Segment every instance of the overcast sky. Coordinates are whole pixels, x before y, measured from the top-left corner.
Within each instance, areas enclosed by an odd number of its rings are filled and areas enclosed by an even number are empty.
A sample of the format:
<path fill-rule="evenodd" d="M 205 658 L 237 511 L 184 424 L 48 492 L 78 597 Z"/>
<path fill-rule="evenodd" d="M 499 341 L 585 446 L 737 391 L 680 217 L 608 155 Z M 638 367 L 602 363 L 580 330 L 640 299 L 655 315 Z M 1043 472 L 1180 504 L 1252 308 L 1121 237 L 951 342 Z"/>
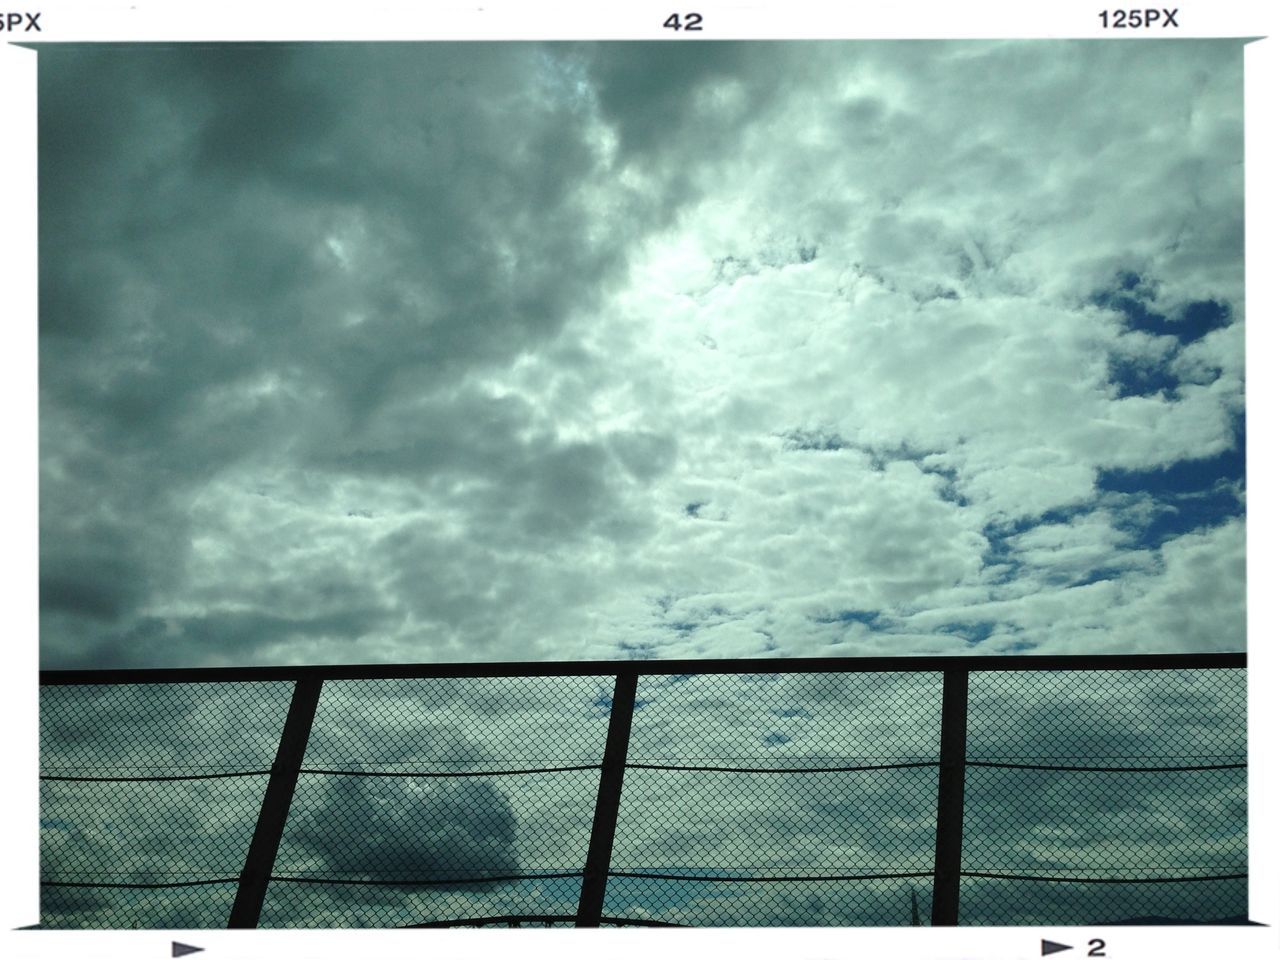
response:
<path fill-rule="evenodd" d="M 40 58 L 40 551 L 43 667 L 97 667 L 388 661 L 1243 650 L 1245 641 L 1242 54 L 1237 40 L 1142 41 L 300 45 L 43 47 Z"/>

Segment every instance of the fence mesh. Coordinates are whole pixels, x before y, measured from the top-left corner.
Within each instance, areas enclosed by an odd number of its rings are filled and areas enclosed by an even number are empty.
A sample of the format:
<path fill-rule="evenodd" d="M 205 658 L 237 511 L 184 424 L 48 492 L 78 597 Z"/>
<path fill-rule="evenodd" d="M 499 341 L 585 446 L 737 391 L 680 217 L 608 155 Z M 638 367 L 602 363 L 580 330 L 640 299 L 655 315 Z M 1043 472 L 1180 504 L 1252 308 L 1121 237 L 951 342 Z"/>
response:
<path fill-rule="evenodd" d="M 908 882 L 930 883 L 934 843 L 940 686 L 936 674 L 827 674 L 644 676 L 639 683 L 606 905 L 608 915 L 649 917 L 682 924 L 779 925 L 805 925 L 910 922 Z"/>
<path fill-rule="evenodd" d="M 1045 917 L 1041 922 L 1101 923 L 1143 917 L 1204 921 L 1242 916 L 1247 908 L 1246 768 L 1244 671 L 1154 671 L 973 673 L 970 679 L 963 871 L 1001 876 L 967 878 L 962 887 L 961 922 L 969 924 L 1016 924 L 1028 916 Z"/>
<path fill-rule="evenodd" d="M 225 927 L 249 840 L 252 835 L 292 691 L 291 683 L 193 683 L 189 684 L 45 686 L 40 693 L 42 925 L 52 927 Z"/>
<path fill-rule="evenodd" d="M 605 925 L 900 925 L 930 922 L 935 864 L 942 679 L 938 671 L 864 672 L 642 674 L 638 681 L 603 908 Z M 602 676 L 446 677 L 325 681 L 259 919 L 263 927 L 537 926 L 574 924 L 592 835 L 615 678 Z M 1247 912 L 1243 669 L 984 671 L 976 661 L 970 671 L 960 917 L 961 924 L 1105 923 L 1156 917 L 1180 920 L 1238 919 Z M 42 926 L 77 927 L 226 927 L 292 695 L 292 681 L 54 685 L 41 688 Z"/>
<path fill-rule="evenodd" d="M 575 917 L 593 818 L 597 783 L 609 717 L 612 677 L 528 677 L 520 678 L 439 678 L 387 681 L 337 681 L 324 685 L 308 749 L 263 912 L 262 926 L 403 926 L 433 921 L 526 915 Z"/>

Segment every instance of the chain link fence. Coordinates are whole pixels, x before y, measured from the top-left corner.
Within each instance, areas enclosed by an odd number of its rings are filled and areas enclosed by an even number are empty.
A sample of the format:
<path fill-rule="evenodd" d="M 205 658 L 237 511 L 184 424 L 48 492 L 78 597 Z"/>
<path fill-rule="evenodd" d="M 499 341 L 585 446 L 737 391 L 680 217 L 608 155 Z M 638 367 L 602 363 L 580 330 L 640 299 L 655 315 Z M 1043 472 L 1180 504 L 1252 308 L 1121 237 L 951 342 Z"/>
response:
<path fill-rule="evenodd" d="M 573 923 L 592 826 L 601 759 L 610 712 L 607 697 L 613 678 L 584 676 L 335 681 L 325 683 L 261 919 L 261 926 L 404 926 L 460 918 L 555 915 Z"/>
<path fill-rule="evenodd" d="M 1110 923 L 1159 918 L 1183 922 L 1243 919 L 1247 909 L 1245 785 L 1245 679 L 1243 654 L 1168 657 L 971 658 L 960 662 L 921 659 L 597 664 L 395 668 L 356 677 L 350 668 L 285 669 L 43 674 L 41 736 L 42 918 L 45 927 L 110 928 L 643 925 L 721 926 Z"/>
<path fill-rule="evenodd" d="M 294 686 L 290 683 L 213 683 L 42 685 L 40 721 L 42 925 L 53 927 L 225 927 Z"/>
<path fill-rule="evenodd" d="M 1245 915 L 1247 898 L 1245 671 L 1124 670 L 998 673 L 974 671 L 970 680 L 964 842 L 963 916 L 969 924 L 1073 923 L 1079 915 L 1099 923 L 1158 917 L 1207 922 Z"/>
<path fill-rule="evenodd" d="M 909 922 L 910 890 L 928 891 L 932 883 L 938 776 L 938 723 L 941 689 L 936 673 L 798 673 L 794 674 L 655 676 L 640 678 L 605 909 L 609 915 L 652 917 L 685 925 L 895 925 Z"/>

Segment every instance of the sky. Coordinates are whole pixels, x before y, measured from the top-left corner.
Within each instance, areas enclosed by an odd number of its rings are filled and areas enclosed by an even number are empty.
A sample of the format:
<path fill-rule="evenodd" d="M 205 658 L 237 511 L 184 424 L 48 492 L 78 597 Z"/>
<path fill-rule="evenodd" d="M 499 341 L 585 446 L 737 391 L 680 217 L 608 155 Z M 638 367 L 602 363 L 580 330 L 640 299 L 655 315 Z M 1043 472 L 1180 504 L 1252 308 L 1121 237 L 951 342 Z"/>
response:
<path fill-rule="evenodd" d="M 827 655 L 1176 652 L 1245 649 L 1242 48 L 1240 40 L 1143 41 L 282 44 L 50 46 L 39 51 L 40 657 L 44 668 Z"/>

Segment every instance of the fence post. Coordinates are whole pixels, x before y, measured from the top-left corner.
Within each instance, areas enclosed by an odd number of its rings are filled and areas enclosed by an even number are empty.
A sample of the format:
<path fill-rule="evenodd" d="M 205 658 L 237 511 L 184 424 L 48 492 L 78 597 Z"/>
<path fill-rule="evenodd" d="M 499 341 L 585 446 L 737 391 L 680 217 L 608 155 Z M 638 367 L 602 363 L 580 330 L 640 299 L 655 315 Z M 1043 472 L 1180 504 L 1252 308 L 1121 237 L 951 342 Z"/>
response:
<path fill-rule="evenodd" d="M 963 667 L 944 671 L 942 706 L 934 881 L 931 922 L 935 926 L 954 926 L 958 924 L 963 825 L 967 727 L 968 670 Z"/>
<path fill-rule="evenodd" d="M 253 928 L 257 925 L 306 748 L 323 681 L 315 676 L 297 680 L 254 832 L 240 876 L 236 897 L 230 913 L 228 928 Z"/>
<path fill-rule="evenodd" d="M 617 675 L 611 705 L 611 713 L 601 771 L 591 837 L 587 857 L 576 922 L 577 927 L 599 927 L 602 913 L 605 891 L 611 859 L 629 740 L 638 676 L 637 672 L 624 672 Z"/>

